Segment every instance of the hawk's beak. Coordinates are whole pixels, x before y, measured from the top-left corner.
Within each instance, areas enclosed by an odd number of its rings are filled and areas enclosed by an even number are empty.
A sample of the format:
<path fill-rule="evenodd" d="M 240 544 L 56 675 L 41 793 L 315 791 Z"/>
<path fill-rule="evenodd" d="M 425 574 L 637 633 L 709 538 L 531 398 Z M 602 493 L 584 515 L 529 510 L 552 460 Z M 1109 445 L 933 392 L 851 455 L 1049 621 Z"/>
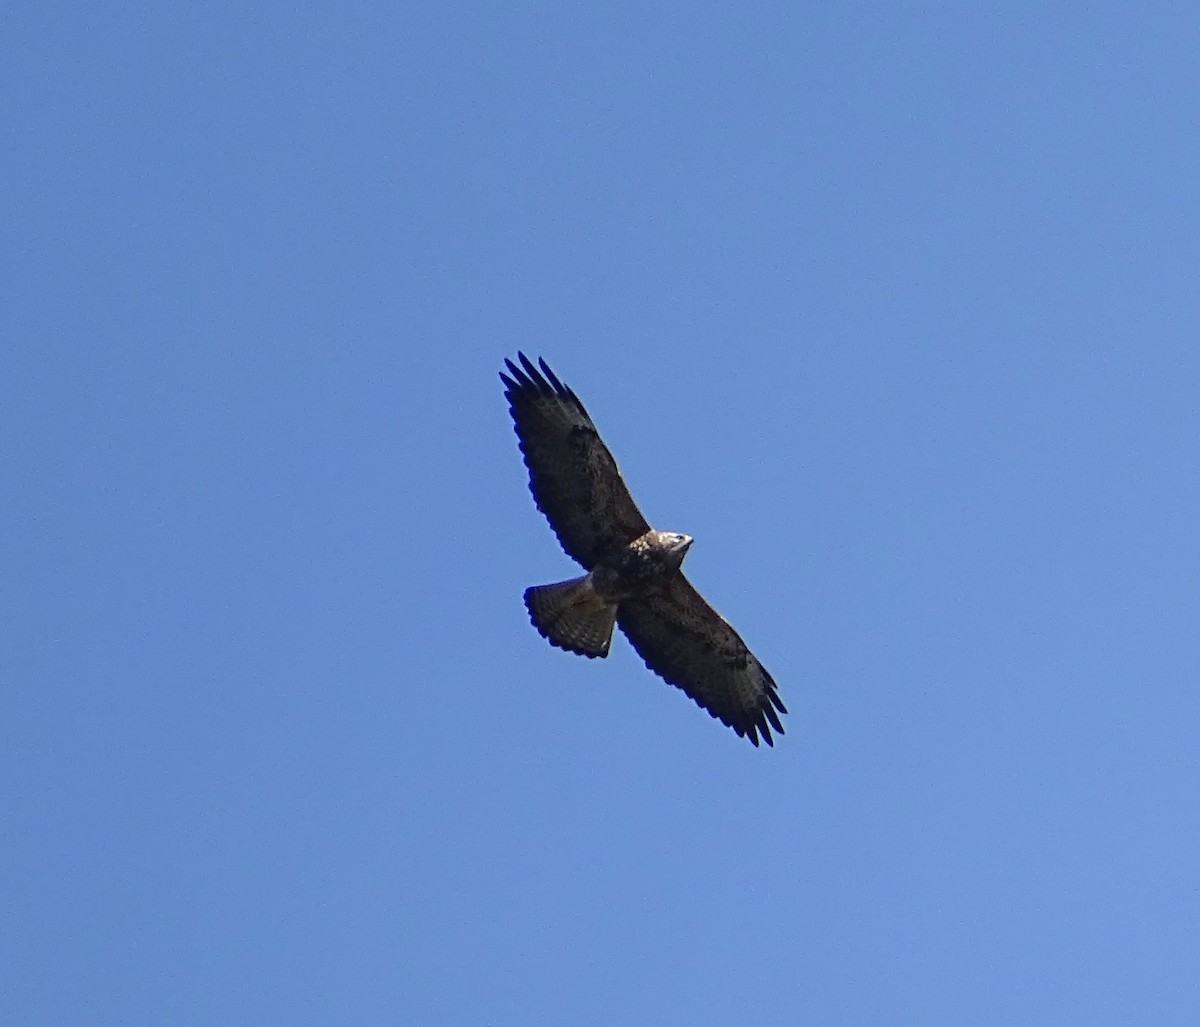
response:
<path fill-rule="evenodd" d="M 677 545 L 677 549 L 682 552 L 686 552 L 694 541 L 692 536 L 683 535 Z"/>

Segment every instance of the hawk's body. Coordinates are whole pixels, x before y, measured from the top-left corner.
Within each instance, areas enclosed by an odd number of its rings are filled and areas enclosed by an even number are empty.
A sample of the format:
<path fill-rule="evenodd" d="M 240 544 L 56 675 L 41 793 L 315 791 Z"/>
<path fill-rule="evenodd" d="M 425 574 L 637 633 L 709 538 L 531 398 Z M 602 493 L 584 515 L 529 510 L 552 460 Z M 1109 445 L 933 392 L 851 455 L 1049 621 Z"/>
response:
<path fill-rule="evenodd" d="M 784 732 L 777 713 L 786 713 L 773 680 L 730 625 L 692 587 L 679 568 L 693 539 L 685 535 L 654 531 L 636 507 L 612 457 L 580 401 L 541 360 L 537 368 L 521 353 L 520 367 L 506 360 L 509 374 L 501 374 L 521 448 L 530 472 L 530 490 L 566 552 L 589 572 L 581 578 L 526 590 L 525 601 L 535 628 L 555 646 L 593 658 L 608 654 L 614 623 L 619 626 L 650 669 L 685 692 L 711 714 L 757 745 L 759 737 L 773 745 L 771 731 Z"/>

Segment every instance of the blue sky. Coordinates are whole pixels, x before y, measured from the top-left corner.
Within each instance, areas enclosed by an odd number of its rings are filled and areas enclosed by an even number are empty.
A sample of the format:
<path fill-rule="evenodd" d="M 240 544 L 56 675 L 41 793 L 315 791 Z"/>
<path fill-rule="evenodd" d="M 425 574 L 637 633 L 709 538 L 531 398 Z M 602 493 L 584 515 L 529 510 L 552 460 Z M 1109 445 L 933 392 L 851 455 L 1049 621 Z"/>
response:
<path fill-rule="evenodd" d="M 823 5 L 265 5 L 19 5 L 6 17 L 0 257 L 0 538 L 0 813 L 3 817 L 0 1019 L 12 1024 L 266 1024 L 1194 1023 L 1200 1021 L 1197 759 L 1200 375 L 1200 16 L 1192 4 Z M 769 666 L 791 711 L 776 749 L 753 749 L 647 672 L 621 638 L 605 663 L 553 651 L 527 624 L 521 590 L 574 573 L 530 499 L 496 371 L 519 348 L 545 358 L 590 408 L 651 523 L 696 536 L 687 572 Z"/>

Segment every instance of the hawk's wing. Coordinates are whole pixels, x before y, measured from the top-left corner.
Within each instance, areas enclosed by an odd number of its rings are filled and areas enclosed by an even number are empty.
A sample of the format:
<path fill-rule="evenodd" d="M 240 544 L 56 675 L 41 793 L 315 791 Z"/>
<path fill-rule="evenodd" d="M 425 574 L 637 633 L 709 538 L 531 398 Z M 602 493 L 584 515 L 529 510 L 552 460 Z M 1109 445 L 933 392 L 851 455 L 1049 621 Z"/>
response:
<path fill-rule="evenodd" d="M 614 460 L 579 399 L 557 379 L 544 360 L 539 360 L 540 371 L 521 353 L 517 353 L 521 367 L 506 359 L 509 375 L 501 373 L 520 446 L 530 473 L 530 488 L 538 508 L 544 513 L 567 554 L 590 570 L 601 556 L 613 553 L 651 529 L 631 497 Z"/>
<path fill-rule="evenodd" d="M 788 712 L 777 694 L 774 680 L 733 629 L 691 585 L 680 571 L 654 590 L 622 601 L 618 610 L 618 625 L 649 668 L 669 683 L 682 689 L 700 706 L 757 746 L 759 735 L 769 745 L 773 745 L 771 730 L 784 733 L 778 714 Z"/>

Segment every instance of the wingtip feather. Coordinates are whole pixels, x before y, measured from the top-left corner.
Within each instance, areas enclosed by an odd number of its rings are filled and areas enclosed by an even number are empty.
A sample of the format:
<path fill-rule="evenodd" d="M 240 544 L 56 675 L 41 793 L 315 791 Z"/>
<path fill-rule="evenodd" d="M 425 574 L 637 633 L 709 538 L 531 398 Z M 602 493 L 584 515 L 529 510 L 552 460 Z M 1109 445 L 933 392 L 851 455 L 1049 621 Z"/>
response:
<path fill-rule="evenodd" d="M 551 386 L 561 395 L 565 395 L 568 391 L 550 368 L 544 359 L 539 357 L 538 364 L 542 372 Z"/>
<path fill-rule="evenodd" d="M 518 351 L 518 358 L 528 377 L 532 383 L 540 386 L 544 384 L 540 374 L 535 366 L 523 352 Z"/>

